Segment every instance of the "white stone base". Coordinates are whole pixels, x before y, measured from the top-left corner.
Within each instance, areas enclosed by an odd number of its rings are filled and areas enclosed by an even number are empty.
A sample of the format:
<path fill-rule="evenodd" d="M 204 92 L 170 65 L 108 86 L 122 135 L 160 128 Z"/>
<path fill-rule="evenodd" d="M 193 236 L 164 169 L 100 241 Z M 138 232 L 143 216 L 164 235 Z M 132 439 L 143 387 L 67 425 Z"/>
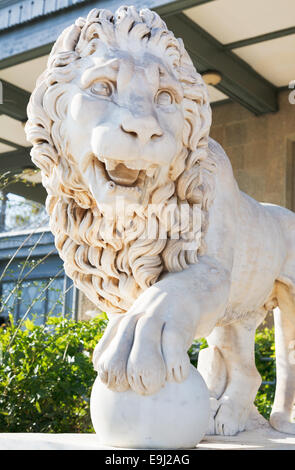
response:
<path fill-rule="evenodd" d="M 0 434 L 0 450 L 84 450 L 115 449 L 109 447 L 101 446 L 95 434 L 60 434 L 6 433 Z M 198 445 L 197 449 L 202 450 L 295 450 L 295 436 L 280 433 L 267 429 L 260 429 L 258 430 L 241 432 L 236 436 L 231 437 L 215 436 L 206 436 L 202 442 Z"/>

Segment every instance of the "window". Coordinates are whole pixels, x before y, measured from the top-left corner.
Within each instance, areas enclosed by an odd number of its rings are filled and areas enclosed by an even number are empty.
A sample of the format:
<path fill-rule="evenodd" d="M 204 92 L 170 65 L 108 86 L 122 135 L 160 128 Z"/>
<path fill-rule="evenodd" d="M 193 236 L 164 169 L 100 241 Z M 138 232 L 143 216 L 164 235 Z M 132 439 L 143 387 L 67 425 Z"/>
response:
<path fill-rule="evenodd" d="M 35 233 L 29 233 L 5 234 L 0 235 L 0 324 L 6 322 L 10 312 L 17 322 L 25 316 L 29 319 L 33 319 L 36 324 L 43 325 L 49 315 L 56 316 L 61 314 L 68 317 L 76 317 L 77 309 L 77 296 L 73 283 L 65 274 L 62 261 L 55 250 L 53 235 L 46 229 Z"/>
<path fill-rule="evenodd" d="M 64 295 L 64 278 L 53 279 L 50 283 L 50 279 L 44 278 L 27 281 L 23 281 L 19 287 L 17 287 L 17 282 L 2 282 L 2 304 L 4 307 L 1 316 L 6 318 L 10 312 L 15 320 L 19 320 L 25 316 L 30 319 L 34 319 L 35 323 L 40 325 L 44 323 L 49 315 L 58 315 L 63 313 Z"/>

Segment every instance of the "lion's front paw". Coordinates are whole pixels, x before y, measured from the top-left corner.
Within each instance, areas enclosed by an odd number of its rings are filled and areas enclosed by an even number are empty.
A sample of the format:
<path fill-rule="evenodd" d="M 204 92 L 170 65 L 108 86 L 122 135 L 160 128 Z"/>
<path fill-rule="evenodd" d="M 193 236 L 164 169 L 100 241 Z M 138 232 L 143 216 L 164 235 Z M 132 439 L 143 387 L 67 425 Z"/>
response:
<path fill-rule="evenodd" d="M 94 366 L 103 382 L 111 389 L 117 391 L 124 391 L 130 387 L 137 393 L 145 395 L 155 393 L 164 385 L 166 380 L 181 382 L 188 376 L 190 363 L 180 331 L 168 322 L 152 316 L 147 316 L 143 314 L 126 315 L 110 321 L 104 336 L 95 349 L 93 358 Z"/>
<path fill-rule="evenodd" d="M 245 414 L 245 410 L 241 409 L 241 407 L 228 397 L 223 397 L 219 403 L 220 405 L 214 419 L 215 425 L 214 424 L 215 434 L 219 435 L 232 436 L 237 434 L 237 433 L 245 430 L 247 415 Z"/>

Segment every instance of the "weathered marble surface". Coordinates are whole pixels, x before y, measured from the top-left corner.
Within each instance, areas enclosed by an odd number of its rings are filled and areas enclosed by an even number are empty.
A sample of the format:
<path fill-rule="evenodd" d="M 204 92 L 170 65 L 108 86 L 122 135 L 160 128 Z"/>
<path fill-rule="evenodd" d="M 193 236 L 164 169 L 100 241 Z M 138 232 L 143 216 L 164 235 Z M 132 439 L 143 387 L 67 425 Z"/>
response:
<path fill-rule="evenodd" d="M 65 264 L 65 271 L 96 305 L 111 316 L 107 329 L 94 354 L 94 365 L 101 379 L 111 390 L 119 392 L 130 389 L 139 394 L 154 395 L 169 381 L 183 382 L 189 374 L 188 350 L 194 338 L 206 336 L 210 347 L 200 355 L 200 368 L 211 394 L 213 406 L 208 433 L 232 436 L 246 427 L 261 380 L 254 362 L 254 333 L 268 312 L 275 309 L 277 369 L 277 385 L 271 423 L 279 431 L 295 434 L 295 424 L 289 420 L 295 396 L 295 214 L 281 207 L 260 204 L 240 191 L 234 178 L 230 161 L 221 147 L 209 137 L 211 114 L 206 87 L 184 48 L 183 42 L 175 38 L 157 14 L 145 9 L 138 11 L 133 7 L 123 7 L 114 14 L 105 10 L 93 9 L 86 19 L 80 18 L 57 39 L 49 59 L 47 69 L 39 79 L 28 108 L 27 138 L 33 143 L 32 159 L 42 170 L 43 183 L 49 193 L 47 205 L 58 250 Z M 183 221 L 181 216 L 184 206 L 188 209 Z"/>
<path fill-rule="evenodd" d="M 98 437 L 94 434 L 64 434 L 14 433 L 2 433 L 0 436 L 0 450 L 101 450 L 99 449 L 115 450 L 114 448 L 103 446 L 99 443 Z M 290 435 L 280 433 L 273 430 L 268 431 L 259 429 L 254 431 L 247 431 L 240 433 L 236 436 L 206 436 L 197 446 L 196 450 L 295 450 L 295 437 Z"/>
<path fill-rule="evenodd" d="M 208 426 L 210 408 L 209 393 L 205 383 L 201 376 L 195 368 L 191 366 L 190 374 L 185 381 L 179 384 L 175 382 L 168 382 L 157 394 L 143 396 L 130 389 L 124 392 L 115 392 L 111 390 L 97 377 L 92 390 L 91 401 L 91 417 L 94 428 L 102 444 L 110 446 L 140 448 L 163 449 L 191 448 L 196 446 L 204 436 L 207 430 Z"/>

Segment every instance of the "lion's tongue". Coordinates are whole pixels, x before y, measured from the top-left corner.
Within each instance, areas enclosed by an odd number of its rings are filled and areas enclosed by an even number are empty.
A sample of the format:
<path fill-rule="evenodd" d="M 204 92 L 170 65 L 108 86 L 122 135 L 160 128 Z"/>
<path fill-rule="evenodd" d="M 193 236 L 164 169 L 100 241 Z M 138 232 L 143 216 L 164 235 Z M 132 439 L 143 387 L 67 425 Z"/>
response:
<path fill-rule="evenodd" d="M 137 179 L 139 175 L 139 170 L 134 170 L 127 168 L 124 164 L 120 163 L 114 170 L 107 170 L 107 172 L 110 177 L 114 182 L 119 184 L 122 185 L 132 185 Z"/>

